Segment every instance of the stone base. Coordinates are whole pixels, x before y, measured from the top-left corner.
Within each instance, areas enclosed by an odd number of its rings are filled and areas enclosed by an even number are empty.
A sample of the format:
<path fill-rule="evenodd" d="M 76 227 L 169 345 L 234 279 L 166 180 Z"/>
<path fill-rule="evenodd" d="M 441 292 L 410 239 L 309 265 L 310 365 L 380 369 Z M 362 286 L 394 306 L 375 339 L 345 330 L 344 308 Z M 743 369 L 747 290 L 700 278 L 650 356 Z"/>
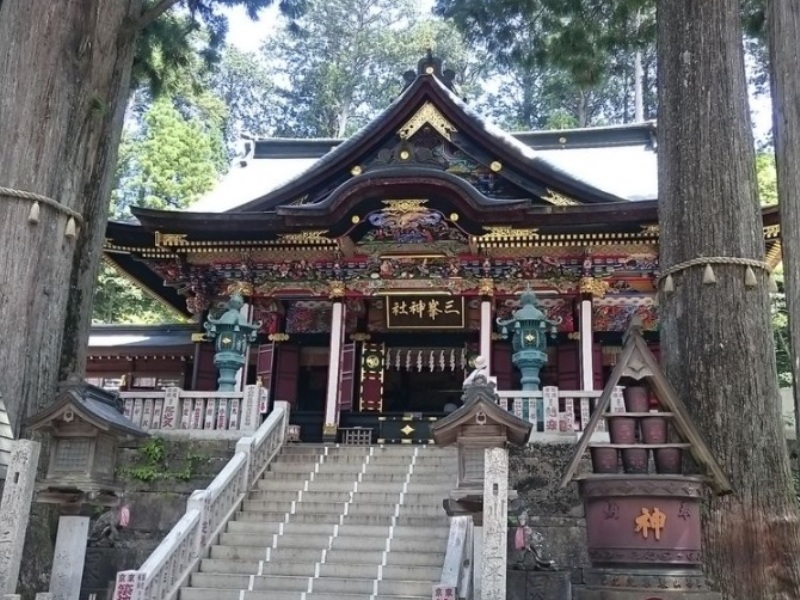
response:
<path fill-rule="evenodd" d="M 585 585 L 575 589 L 574 600 L 677 600 L 681 599 L 702 600 L 721 600 L 721 595 L 709 589 L 705 576 L 701 571 L 693 569 L 674 569 L 670 570 L 650 569 L 587 569 L 584 573 L 584 581 Z"/>
<path fill-rule="evenodd" d="M 531 571 L 509 570 L 507 574 L 507 600 L 573 600 L 570 571 Z"/>
<path fill-rule="evenodd" d="M 719 592 L 694 590 L 672 590 L 652 589 L 648 590 L 587 588 L 576 588 L 572 600 L 579 600 L 721 600 L 722 596 Z"/>

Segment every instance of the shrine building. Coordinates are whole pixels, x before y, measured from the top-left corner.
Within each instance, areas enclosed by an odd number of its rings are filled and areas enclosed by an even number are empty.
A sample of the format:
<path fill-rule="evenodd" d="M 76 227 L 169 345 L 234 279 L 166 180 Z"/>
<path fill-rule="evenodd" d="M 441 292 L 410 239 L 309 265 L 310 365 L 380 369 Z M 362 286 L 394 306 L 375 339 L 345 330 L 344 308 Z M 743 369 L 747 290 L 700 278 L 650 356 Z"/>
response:
<path fill-rule="evenodd" d="M 520 374 L 513 364 L 510 340 L 502 338 L 496 323 L 510 316 L 522 291 L 531 286 L 552 326 L 547 334 L 547 363 L 541 372 L 541 384 L 565 390 L 600 390 L 613 367 L 632 315 L 640 316 L 649 345 L 657 351 L 658 317 L 655 296 L 659 249 L 657 202 L 657 137 L 654 123 L 572 130 L 507 133 L 486 122 L 453 91 L 451 74 L 430 55 L 407 78 L 407 87 L 382 114 L 349 139 L 267 139 L 246 141 L 244 152 L 218 187 L 187 212 L 133 208 L 136 221 L 108 223 L 104 259 L 182 316 L 195 318 L 195 324 L 170 326 L 106 326 L 93 329 L 87 378 L 93 383 L 124 390 L 155 391 L 171 385 L 187 390 L 215 391 L 214 345 L 202 336 L 202 322 L 235 292 L 244 294 L 250 317 L 262 325 L 241 384 L 260 382 L 271 400 L 288 401 L 303 441 L 336 440 L 338 430 L 359 427 L 373 430 L 374 441 L 411 443 L 427 439 L 424 426 L 459 406 L 464 377 L 476 355 L 485 357 L 499 390 L 519 390 Z M 768 263 L 779 261 L 777 210 L 764 209 L 764 237 Z"/>

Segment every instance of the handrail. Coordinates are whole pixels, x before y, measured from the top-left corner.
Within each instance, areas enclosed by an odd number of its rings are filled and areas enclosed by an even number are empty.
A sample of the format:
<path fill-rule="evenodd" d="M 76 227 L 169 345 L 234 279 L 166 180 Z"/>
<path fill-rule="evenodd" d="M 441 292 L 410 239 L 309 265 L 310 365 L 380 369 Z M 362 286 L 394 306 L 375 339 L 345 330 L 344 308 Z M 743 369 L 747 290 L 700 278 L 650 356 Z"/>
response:
<path fill-rule="evenodd" d="M 252 484 L 260 476 L 280 450 L 285 440 L 290 415 L 289 403 L 276 401 L 273 411 L 252 436 L 241 438 L 236 446 L 236 453 L 205 490 L 196 490 L 188 499 L 186 512 L 139 569 L 118 572 L 115 585 L 113 600 L 172 600 L 193 571 L 207 548 L 219 534 L 240 506 Z"/>
<path fill-rule="evenodd" d="M 471 516 L 452 516 L 450 520 L 450 527 L 446 552 L 439 583 L 433 586 L 433 597 L 467 599 L 471 597 L 472 563 L 472 537 L 473 521 Z"/>

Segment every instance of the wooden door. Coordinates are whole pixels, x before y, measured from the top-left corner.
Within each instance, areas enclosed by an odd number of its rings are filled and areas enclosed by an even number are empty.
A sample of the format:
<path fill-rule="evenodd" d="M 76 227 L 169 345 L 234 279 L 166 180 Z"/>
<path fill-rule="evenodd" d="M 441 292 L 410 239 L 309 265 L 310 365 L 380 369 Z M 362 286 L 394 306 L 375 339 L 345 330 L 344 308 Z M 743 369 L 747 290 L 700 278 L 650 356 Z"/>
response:
<path fill-rule="evenodd" d="M 558 388 L 565 390 L 581 390 L 580 369 L 580 356 L 578 343 L 573 341 L 566 341 L 558 346 L 557 357 L 558 379 Z"/>
<path fill-rule="evenodd" d="M 509 390 L 513 389 L 514 381 L 514 368 L 512 360 L 512 350 L 510 342 L 497 340 L 492 345 L 491 375 L 497 376 L 497 390 Z"/>
<path fill-rule="evenodd" d="M 602 346 L 599 344 L 595 343 L 592 348 L 593 380 L 593 390 L 603 390 L 605 382 L 603 363 Z"/>
<path fill-rule="evenodd" d="M 342 350 L 340 366 L 338 392 L 338 407 L 339 411 L 352 410 L 353 404 L 354 381 L 355 359 L 355 343 L 346 343 L 342 345 Z"/>
<path fill-rule="evenodd" d="M 267 401 L 265 406 L 260 407 L 262 413 L 265 414 L 269 411 L 269 402 L 272 398 L 273 388 L 272 381 L 275 353 L 275 343 L 271 342 L 266 344 L 261 344 L 258 348 L 256 363 L 256 377 L 260 379 L 262 387 L 267 391 Z"/>
<path fill-rule="evenodd" d="M 300 360 L 300 349 L 297 345 L 286 343 L 282 343 L 277 348 L 277 357 L 276 366 L 274 374 L 274 388 L 275 392 L 272 398 L 276 401 L 287 401 L 294 410 L 297 403 L 298 383 Z"/>
<path fill-rule="evenodd" d="M 216 391 L 218 386 L 217 381 L 219 376 L 214 361 L 215 350 L 213 342 L 201 342 L 196 345 L 195 359 L 194 370 L 195 368 L 194 386 L 193 390 L 200 391 Z"/>

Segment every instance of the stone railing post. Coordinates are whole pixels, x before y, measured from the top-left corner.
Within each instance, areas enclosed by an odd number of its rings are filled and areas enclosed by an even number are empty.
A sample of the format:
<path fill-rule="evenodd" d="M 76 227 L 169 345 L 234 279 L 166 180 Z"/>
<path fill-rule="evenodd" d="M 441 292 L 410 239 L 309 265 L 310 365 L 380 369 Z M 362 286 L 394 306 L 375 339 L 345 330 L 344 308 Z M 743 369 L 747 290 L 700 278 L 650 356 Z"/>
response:
<path fill-rule="evenodd" d="M 161 425 L 161 429 L 166 430 L 174 430 L 179 428 L 179 423 L 178 418 L 180 414 L 180 397 L 181 389 L 173 386 L 166 388 L 162 412 Z"/>
<path fill-rule="evenodd" d="M 240 425 L 239 429 L 242 431 L 254 432 L 260 426 L 259 419 L 259 391 L 262 387 L 255 385 L 247 385 L 244 390 L 244 394 L 239 418 L 240 420 Z"/>
<path fill-rule="evenodd" d="M 187 504 L 187 512 L 193 510 L 199 510 L 199 524 L 198 533 L 193 544 L 192 555 L 195 559 L 200 557 L 204 549 L 210 533 L 209 495 L 207 490 L 195 490 L 188 499 Z"/>
<path fill-rule="evenodd" d="M 253 468 L 253 450 L 254 440 L 251 436 L 250 437 L 242 438 L 237 442 L 235 449 L 235 453 L 243 452 L 246 456 L 245 465 L 243 469 L 243 479 L 245 488 L 243 492 L 247 492 L 251 482 L 250 479 Z"/>

